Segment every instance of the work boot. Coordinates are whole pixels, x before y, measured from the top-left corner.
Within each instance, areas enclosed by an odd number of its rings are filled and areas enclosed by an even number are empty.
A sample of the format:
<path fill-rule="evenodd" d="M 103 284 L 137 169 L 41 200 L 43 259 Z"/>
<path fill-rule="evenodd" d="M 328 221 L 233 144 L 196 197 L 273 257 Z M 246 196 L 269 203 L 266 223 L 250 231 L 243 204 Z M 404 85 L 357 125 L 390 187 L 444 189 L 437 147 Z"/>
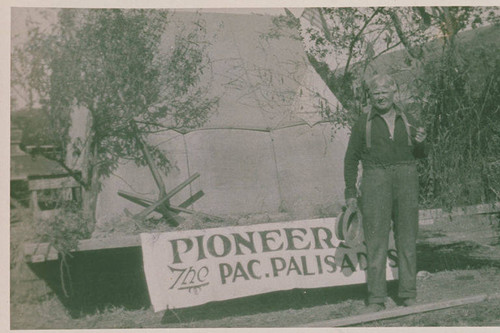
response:
<path fill-rule="evenodd" d="M 415 298 L 407 298 L 403 300 L 403 305 L 406 307 L 408 307 L 416 305 L 416 303 L 417 303 Z"/>
<path fill-rule="evenodd" d="M 368 304 L 365 308 L 360 311 L 360 314 L 365 314 L 382 311 L 383 310 L 385 309 L 385 304 L 383 303 L 371 303 L 373 304 Z"/>

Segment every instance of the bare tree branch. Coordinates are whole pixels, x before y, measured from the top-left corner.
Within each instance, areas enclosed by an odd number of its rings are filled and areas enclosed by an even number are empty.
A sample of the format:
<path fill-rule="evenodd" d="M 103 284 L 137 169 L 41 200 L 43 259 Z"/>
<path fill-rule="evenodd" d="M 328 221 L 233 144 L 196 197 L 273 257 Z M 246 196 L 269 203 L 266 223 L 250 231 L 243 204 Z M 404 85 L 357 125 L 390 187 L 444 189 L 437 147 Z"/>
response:
<path fill-rule="evenodd" d="M 422 56 L 422 51 L 421 49 L 417 49 L 412 46 L 406 35 L 403 31 L 401 22 L 396 12 L 396 11 L 390 9 L 385 11 L 388 14 L 392 21 L 397 34 L 401 42 L 405 47 L 410 56 L 415 59 L 420 60 Z"/>
<path fill-rule="evenodd" d="M 349 55 L 344 70 L 344 74 L 348 72 L 349 68 L 353 55 L 353 51 L 354 47 L 359 40 L 361 36 L 365 30 L 369 25 L 376 15 L 380 13 L 381 12 L 381 8 L 379 7 L 375 9 L 375 10 L 372 14 L 365 22 L 361 29 L 351 41 L 349 47 Z M 344 81 L 346 77 L 346 75 L 345 74 L 344 77 Z"/>

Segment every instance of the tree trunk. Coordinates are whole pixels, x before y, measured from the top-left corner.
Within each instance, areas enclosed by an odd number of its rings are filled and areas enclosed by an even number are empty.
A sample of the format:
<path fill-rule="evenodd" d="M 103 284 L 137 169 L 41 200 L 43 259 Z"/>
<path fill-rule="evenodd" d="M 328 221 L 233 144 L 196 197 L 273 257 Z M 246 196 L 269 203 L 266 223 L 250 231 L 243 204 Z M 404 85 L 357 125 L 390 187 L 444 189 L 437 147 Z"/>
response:
<path fill-rule="evenodd" d="M 90 234 L 94 231 L 96 223 L 96 210 L 98 195 L 100 191 L 100 186 L 96 168 L 93 168 L 92 173 L 88 187 L 82 190 L 82 212 L 84 219 L 87 223 L 87 230 Z"/>
<path fill-rule="evenodd" d="M 83 154 L 83 158 L 81 167 L 82 169 L 82 181 L 87 185 L 82 188 L 82 214 L 87 224 L 86 229 L 90 234 L 94 231 L 96 222 L 96 217 L 95 215 L 98 195 L 100 191 L 100 187 L 98 171 L 98 167 L 96 166 L 97 154 L 97 146 L 94 137 L 95 132 L 93 129 L 93 121 L 92 112 L 89 112 L 86 127 L 87 128 L 85 136 L 86 142 L 85 146 L 82 152 Z"/>

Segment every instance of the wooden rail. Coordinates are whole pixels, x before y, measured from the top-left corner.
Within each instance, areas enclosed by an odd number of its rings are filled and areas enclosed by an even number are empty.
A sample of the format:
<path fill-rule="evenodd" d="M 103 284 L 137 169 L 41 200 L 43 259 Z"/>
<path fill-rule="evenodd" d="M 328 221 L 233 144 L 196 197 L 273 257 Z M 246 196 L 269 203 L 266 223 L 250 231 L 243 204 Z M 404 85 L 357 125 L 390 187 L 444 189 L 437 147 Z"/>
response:
<path fill-rule="evenodd" d="M 450 212 L 446 212 L 442 209 L 419 210 L 419 224 L 423 225 L 428 224 L 432 224 L 435 219 L 451 219 L 452 217 L 466 215 L 490 214 L 493 213 L 500 212 L 500 201 L 492 204 L 484 204 L 468 206 L 460 207 L 453 208 Z"/>
<path fill-rule="evenodd" d="M 97 250 L 140 246 L 141 244 L 139 235 L 132 235 L 130 236 L 102 238 L 97 238 L 82 240 L 78 241 L 78 247 L 76 251 L 82 251 Z M 27 262 L 35 263 L 53 260 L 58 260 L 58 251 L 48 243 L 24 243 L 24 257 Z"/>
<path fill-rule="evenodd" d="M 425 304 L 417 305 L 409 307 L 399 307 L 394 309 L 342 318 L 310 323 L 301 326 L 304 327 L 334 327 L 351 326 L 374 321 L 395 318 L 414 314 L 418 314 L 426 312 L 433 311 L 470 304 L 478 303 L 489 300 L 498 299 L 500 298 L 500 293 L 498 293 L 489 295 L 485 294 L 457 299 Z"/>

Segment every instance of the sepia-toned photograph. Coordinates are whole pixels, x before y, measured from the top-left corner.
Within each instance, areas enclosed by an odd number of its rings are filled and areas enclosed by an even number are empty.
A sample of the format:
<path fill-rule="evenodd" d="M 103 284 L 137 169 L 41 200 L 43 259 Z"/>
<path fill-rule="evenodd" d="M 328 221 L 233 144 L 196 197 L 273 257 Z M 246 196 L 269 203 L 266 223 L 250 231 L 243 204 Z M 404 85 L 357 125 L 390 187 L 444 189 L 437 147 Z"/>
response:
<path fill-rule="evenodd" d="M 21 7 L 10 7 L 10 266 L 10 330 L 183 328 L 388 327 L 500 327 L 500 7 L 466 6 L 211 8 L 104 8 Z"/>

